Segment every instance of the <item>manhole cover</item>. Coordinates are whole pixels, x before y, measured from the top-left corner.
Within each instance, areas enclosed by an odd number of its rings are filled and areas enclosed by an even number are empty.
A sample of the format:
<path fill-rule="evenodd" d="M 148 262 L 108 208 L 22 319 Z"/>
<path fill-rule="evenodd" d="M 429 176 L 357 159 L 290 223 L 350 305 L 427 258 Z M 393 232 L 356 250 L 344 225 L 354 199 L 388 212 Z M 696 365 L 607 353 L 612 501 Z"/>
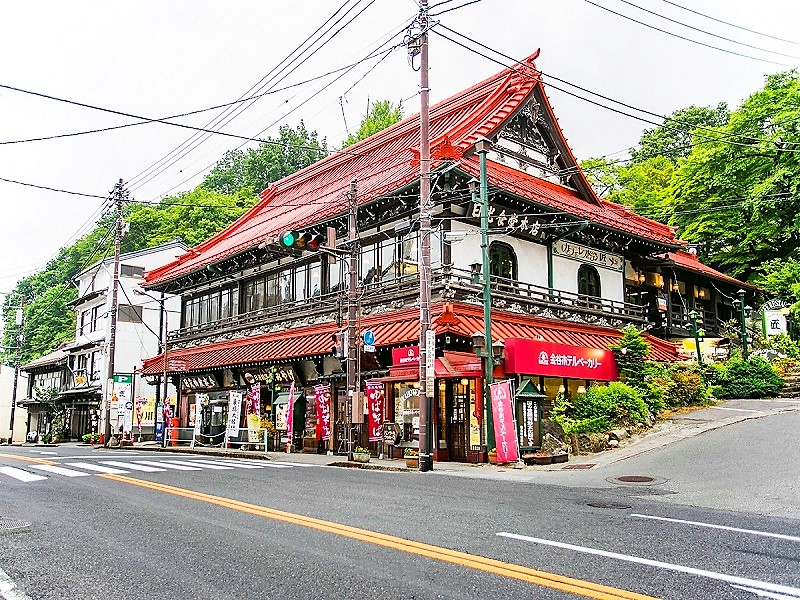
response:
<path fill-rule="evenodd" d="M 0 533 L 18 531 L 26 529 L 30 527 L 31 523 L 22 520 L 0 517 Z"/>
<path fill-rule="evenodd" d="M 632 508 L 632 505 L 622 503 L 610 502 L 594 502 L 592 503 L 587 503 L 588 506 L 597 508 L 610 509 L 619 509 L 623 510 Z"/>
<path fill-rule="evenodd" d="M 562 470 L 585 470 L 590 469 L 597 464 L 595 463 L 582 463 L 578 464 L 569 464 L 562 467 Z"/>
<path fill-rule="evenodd" d="M 621 476 L 616 479 L 628 483 L 642 483 L 651 482 L 655 481 L 655 478 L 646 476 Z"/>

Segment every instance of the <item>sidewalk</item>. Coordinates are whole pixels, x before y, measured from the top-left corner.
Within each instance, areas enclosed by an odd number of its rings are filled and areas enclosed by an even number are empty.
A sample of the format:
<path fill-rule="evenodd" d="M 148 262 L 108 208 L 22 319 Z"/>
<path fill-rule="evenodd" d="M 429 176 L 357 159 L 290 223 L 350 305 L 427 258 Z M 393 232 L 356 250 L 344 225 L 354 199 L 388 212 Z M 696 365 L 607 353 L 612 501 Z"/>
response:
<path fill-rule="evenodd" d="M 541 466 L 516 464 L 498 465 L 451 462 L 435 462 L 432 472 L 479 478 L 501 478 L 516 479 L 515 475 L 533 475 L 538 472 L 597 470 L 603 467 L 706 432 L 750 419 L 766 417 L 788 411 L 800 411 L 800 398 L 761 400 L 728 400 L 715 406 L 695 408 L 660 421 L 643 435 L 635 435 L 623 441 L 620 447 L 593 454 L 571 455 L 568 463 Z M 114 448 L 120 450 L 191 454 L 219 457 L 254 459 L 321 466 L 355 468 L 402 472 L 413 472 L 406 468 L 404 459 L 384 459 L 372 457 L 367 464 L 348 462 L 346 456 L 310 453 L 293 453 L 256 451 L 197 446 L 193 449 L 187 446 L 170 446 L 163 448 L 155 442 L 141 442 L 134 445 Z M 29 446 L 35 444 L 15 444 Z"/>

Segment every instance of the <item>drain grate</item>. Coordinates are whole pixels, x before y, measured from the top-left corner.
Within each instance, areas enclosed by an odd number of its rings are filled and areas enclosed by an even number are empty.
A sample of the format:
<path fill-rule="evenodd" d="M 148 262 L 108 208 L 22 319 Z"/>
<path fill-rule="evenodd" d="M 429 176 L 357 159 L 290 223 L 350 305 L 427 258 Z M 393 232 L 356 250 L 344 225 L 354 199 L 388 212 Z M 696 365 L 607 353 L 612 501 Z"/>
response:
<path fill-rule="evenodd" d="M 585 470 L 590 469 L 597 464 L 595 463 L 581 463 L 577 464 L 569 464 L 562 467 L 562 470 Z"/>
<path fill-rule="evenodd" d="M 632 505 L 622 503 L 612 502 L 594 502 L 592 503 L 587 503 L 588 506 L 596 508 L 611 509 L 618 509 L 623 510 L 632 508 Z"/>
<path fill-rule="evenodd" d="M 621 476 L 617 478 L 620 481 L 628 483 L 646 483 L 655 481 L 655 478 L 646 476 L 637 476 L 634 475 L 630 476 Z"/>
<path fill-rule="evenodd" d="M 3 533 L 19 531 L 27 529 L 31 526 L 31 523 L 25 521 L 3 517 L 0 517 L 0 533 Z"/>

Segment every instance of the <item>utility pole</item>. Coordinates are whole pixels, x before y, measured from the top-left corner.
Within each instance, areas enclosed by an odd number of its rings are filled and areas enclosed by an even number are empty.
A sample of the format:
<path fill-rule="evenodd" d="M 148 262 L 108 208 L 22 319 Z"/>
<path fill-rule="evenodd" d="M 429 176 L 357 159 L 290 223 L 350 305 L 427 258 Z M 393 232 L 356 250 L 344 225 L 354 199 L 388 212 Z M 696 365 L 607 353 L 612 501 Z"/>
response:
<path fill-rule="evenodd" d="M 358 358 L 358 347 L 356 341 L 356 324 L 358 295 L 357 264 L 359 257 L 359 251 L 357 221 L 357 180 L 352 180 L 348 196 L 349 212 L 349 224 L 348 239 L 350 254 L 348 269 L 348 285 L 347 296 L 348 312 L 346 340 L 347 352 L 347 368 L 346 375 L 347 399 L 346 416 L 348 447 L 348 460 L 352 460 L 353 447 L 351 419 L 353 403 L 357 401 L 360 388 L 356 375 L 356 369 Z"/>
<path fill-rule="evenodd" d="M 20 306 L 16 309 L 15 322 L 17 326 L 15 359 L 14 366 L 14 378 L 11 404 L 9 445 L 13 443 L 16 403 L 20 365 L 21 355 L 21 349 L 24 339 L 23 331 L 24 327 L 24 295 L 20 302 Z"/>
<path fill-rule="evenodd" d="M 123 226 L 122 207 L 126 194 L 122 178 L 114 187 L 113 194 L 116 215 L 115 224 L 115 242 L 112 291 L 111 320 L 108 351 L 107 372 L 107 384 L 104 392 L 105 414 L 104 440 L 107 446 L 110 442 L 112 433 L 111 426 L 111 393 L 114 382 L 116 334 L 118 303 L 118 296 L 120 261 L 120 250 Z"/>
<path fill-rule="evenodd" d="M 428 0 L 421 0 L 419 22 L 421 30 L 420 45 L 420 97 L 421 101 L 420 120 L 420 245 L 419 250 L 420 262 L 420 343 L 419 382 L 420 422 L 419 445 L 419 471 L 428 471 L 432 469 L 432 422 L 431 417 L 434 388 L 431 366 L 435 357 L 428 355 L 435 353 L 435 344 L 429 344 L 430 316 L 431 261 L 430 248 L 431 224 L 430 187 L 429 91 L 428 36 Z"/>

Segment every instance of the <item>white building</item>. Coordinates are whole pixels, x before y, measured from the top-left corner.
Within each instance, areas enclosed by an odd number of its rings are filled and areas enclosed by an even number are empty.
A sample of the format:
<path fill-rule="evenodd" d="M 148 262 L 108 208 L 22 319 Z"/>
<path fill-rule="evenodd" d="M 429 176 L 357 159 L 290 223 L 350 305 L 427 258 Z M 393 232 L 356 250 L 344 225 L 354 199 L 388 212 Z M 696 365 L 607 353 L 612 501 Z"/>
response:
<path fill-rule="evenodd" d="M 115 337 L 114 367 L 115 385 L 108 370 L 108 355 L 111 337 L 111 318 L 114 259 L 109 258 L 94 264 L 74 277 L 78 290 L 78 296 L 71 304 L 76 313 L 75 341 L 63 348 L 67 354 L 67 385 L 58 391 L 57 403 L 66 415 L 66 435 L 73 440 L 86 433 L 104 431 L 105 399 L 111 401 L 111 421 L 115 431 L 123 424 L 126 431 L 137 433 L 140 424 L 144 434 L 153 435 L 154 415 L 162 413 L 156 406 L 163 395 L 163 383 L 159 377 L 143 378 L 137 374 L 143 359 L 160 351 L 164 328 L 168 332 L 179 327 L 180 297 L 155 293 L 141 294 L 140 286 L 145 272 L 172 260 L 187 250 L 182 242 L 174 241 L 163 245 L 121 255 L 117 303 L 118 307 Z M 176 395 L 174 387 L 168 386 L 167 396 L 174 404 Z M 36 417 L 42 435 L 41 425 L 50 421 Z M 29 398 L 35 400 L 36 390 L 31 388 Z M 37 360 L 29 364 L 33 370 L 38 365 Z M 39 405 L 39 410 L 48 410 L 45 406 Z"/>

